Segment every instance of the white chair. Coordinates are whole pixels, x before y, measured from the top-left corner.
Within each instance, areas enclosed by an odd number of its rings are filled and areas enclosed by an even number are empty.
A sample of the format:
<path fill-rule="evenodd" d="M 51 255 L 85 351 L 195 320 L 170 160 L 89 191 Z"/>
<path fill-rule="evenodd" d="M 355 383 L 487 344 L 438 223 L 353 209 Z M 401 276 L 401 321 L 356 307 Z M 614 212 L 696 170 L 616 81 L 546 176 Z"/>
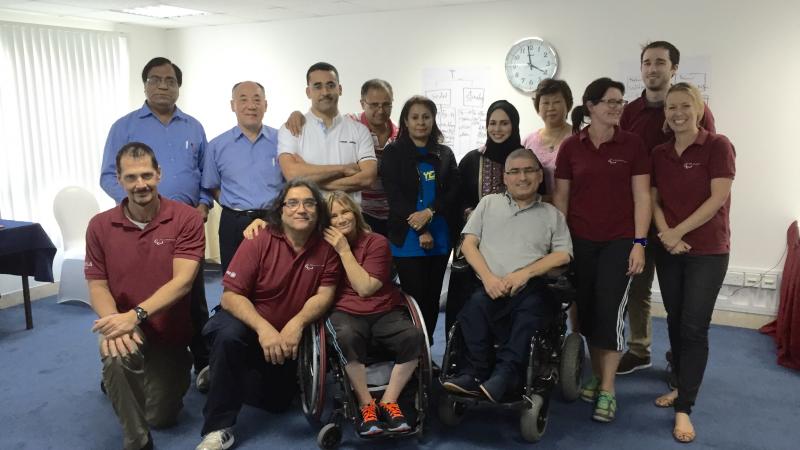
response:
<path fill-rule="evenodd" d="M 85 241 L 85 235 L 90 219 L 99 212 L 99 205 L 93 194 L 81 187 L 71 186 L 63 189 L 55 196 L 53 209 L 55 217 L 61 231 L 63 242 L 64 257 L 61 272 L 57 303 L 61 303 L 75 301 L 90 304 L 88 288 L 84 275 Z"/>

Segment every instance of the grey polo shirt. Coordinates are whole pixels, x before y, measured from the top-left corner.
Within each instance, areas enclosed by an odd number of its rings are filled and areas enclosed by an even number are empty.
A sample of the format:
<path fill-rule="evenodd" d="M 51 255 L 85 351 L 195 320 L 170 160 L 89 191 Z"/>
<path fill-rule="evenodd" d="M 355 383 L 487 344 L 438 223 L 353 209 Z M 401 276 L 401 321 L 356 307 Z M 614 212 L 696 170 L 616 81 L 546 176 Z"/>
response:
<path fill-rule="evenodd" d="M 480 241 L 479 250 L 493 274 L 501 277 L 522 268 L 551 253 L 558 251 L 567 252 L 571 258 L 573 254 L 572 243 L 564 215 L 555 207 L 538 199 L 528 207 L 521 209 L 508 193 L 486 195 L 482 198 L 470 216 L 461 234 L 471 234 L 477 236 Z"/>

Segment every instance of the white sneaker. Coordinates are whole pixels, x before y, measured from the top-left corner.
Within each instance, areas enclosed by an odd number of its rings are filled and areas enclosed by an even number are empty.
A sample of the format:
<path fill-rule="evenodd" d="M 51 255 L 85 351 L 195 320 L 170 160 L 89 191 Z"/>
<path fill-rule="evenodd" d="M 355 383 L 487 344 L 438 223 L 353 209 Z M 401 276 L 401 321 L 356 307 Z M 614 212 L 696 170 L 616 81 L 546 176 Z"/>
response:
<path fill-rule="evenodd" d="M 196 382 L 196 387 L 199 392 L 203 393 L 207 393 L 209 389 L 210 383 L 210 373 L 209 366 L 206 366 L 197 374 L 195 384 Z"/>
<path fill-rule="evenodd" d="M 213 431 L 205 435 L 200 443 L 195 450 L 228 450 L 234 443 L 234 436 L 231 428 L 226 428 L 221 430 Z"/>

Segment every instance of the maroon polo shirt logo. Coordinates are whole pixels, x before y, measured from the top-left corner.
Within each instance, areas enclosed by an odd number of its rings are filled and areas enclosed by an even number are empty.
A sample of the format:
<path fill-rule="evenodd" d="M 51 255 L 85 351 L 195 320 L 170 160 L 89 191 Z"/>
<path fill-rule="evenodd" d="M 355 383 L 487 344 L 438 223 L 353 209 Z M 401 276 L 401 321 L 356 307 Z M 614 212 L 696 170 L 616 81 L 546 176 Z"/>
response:
<path fill-rule="evenodd" d="M 687 170 L 694 168 L 693 167 L 701 166 L 702 164 L 703 163 L 695 162 L 687 162 L 683 164 L 684 169 L 688 169 Z"/>
<path fill-rule="evenodd" d="M 173 242 L 177 240 L 173 238 L 155 238 L 153 241 L 156 246 L 160 246 L 165 244 L 169 242 Z"/>
<path fill-rule="evenodd" d="M 610 165 L 621 164 L 627 164 L 628 162 L 627 160 L 621 159 L 610 158 L 609 157 L 608 162 Z"/>
<path fill-rule="evenodd" d="M 316 264 L 306 263 L 304 266 L 305 269 L 310 271 L 315 269 L 316 268 L 321 268 L 325 266 L 321 264 Z"/>

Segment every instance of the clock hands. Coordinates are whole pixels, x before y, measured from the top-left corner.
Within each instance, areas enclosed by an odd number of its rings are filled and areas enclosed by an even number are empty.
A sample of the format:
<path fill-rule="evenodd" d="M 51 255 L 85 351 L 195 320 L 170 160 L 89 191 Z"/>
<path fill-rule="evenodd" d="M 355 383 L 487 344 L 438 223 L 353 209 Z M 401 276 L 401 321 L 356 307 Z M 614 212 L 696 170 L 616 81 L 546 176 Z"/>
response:
<path fill-rule="evenodd" d="M 532 56 L 530 52 L 530 47 L 526 47 L 528 58 L 528 65 L 530 69 L 535 69 L 539 71 L 544 74 L 548 73 L 544 70 L 538 67 L 532 63 Z"/>

